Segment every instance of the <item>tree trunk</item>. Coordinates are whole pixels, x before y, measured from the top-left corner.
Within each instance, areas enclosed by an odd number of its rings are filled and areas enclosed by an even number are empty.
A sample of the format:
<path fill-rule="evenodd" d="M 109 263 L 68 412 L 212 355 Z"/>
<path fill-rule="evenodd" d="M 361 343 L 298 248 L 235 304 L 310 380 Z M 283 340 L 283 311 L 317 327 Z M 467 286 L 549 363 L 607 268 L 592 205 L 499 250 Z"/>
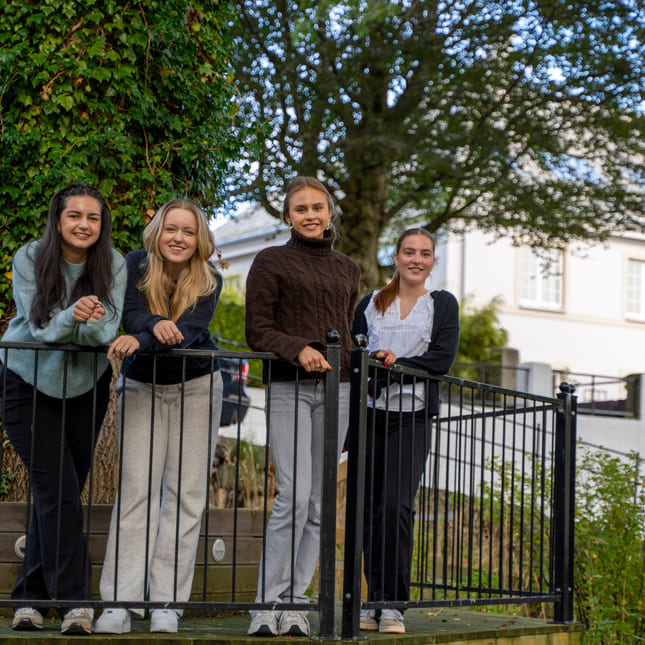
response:
<path fill-rule="evenodd" d="M 357 262 L 361 270 L 360 295 L 364 295 L 370 291 L 383 285 L 383 273 L 378 265 L 377 258 L 380 237 L 389 220 L 385 210 L 390 184 L 390 173 L 384 168 L 373 168 L 366 171 L 360 159 L 353 166 L 348 164 L 350 178 L 347 183 L 346 197 L 339 203 L 342 210 L 341 227 L 337 248 Z"/>

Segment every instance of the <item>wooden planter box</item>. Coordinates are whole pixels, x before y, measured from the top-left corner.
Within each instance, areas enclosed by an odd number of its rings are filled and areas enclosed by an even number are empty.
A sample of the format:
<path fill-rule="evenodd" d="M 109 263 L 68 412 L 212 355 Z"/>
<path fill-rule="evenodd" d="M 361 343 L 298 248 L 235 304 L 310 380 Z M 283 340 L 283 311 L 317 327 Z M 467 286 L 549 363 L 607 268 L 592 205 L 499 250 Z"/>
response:
<path fill-rule="evenodd" d="M 237 538 L 234 542 L 234 511 L 230 509 L 209 509 L 208 517 L 204 513 L 191 600 L 230 602 L 233 597 L 233 564 L 235 559 L 235 601 L 253 601 L 255 597 L 262 544 L 263 518 L 261 510 L 237 509 Z M 0 502 L 0 600 L 9 599 L 21 561 L 16 551 L 16 543 L 25 533 L 27 514 L 27 504 L 22 502 Z M 112 505 L 104 504 L 92 504 L 91 509 L 90 524 L 91 532 L 89 540 L 93 579 L 93 592 L 98 601 L 98 587 L 105 550 Z M 218 554 L 222 558 L 216 561 L 213 556 L 213 546 L 217 540 Z M 9 614 L 12 610 L 0 608 L 2 614 Z M 206 576 L 206 591 L 204 597 L 204 576 Z M 87 507 L 85 507 L 85 522 L 87 523 Z"/>

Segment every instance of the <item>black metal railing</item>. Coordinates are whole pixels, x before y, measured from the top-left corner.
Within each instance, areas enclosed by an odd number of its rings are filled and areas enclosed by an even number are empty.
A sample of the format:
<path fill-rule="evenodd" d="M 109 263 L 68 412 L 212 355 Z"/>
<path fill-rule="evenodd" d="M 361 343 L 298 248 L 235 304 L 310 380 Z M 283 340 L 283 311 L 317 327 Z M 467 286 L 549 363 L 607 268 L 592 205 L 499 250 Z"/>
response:
<path fill-rule="evenodd" d="M 624 418 L 640 418 L 640 375 L 634 374 L 623 377 L 615 377 L 603 375 L 557 370 L 553 370 L 553 377 L 554 392 L 557 390 L 557 384 L 564 381 L 575 385 L 578 399 L 578 414 Z"/>
<path fill-rule="evenodd" d="M 572 621 L 573 500 L 575 475 L 575 398 L 573 388 L 563 385 L 557 398 L 538 396 L 485 384 L 448 377 L 435 377 L 410 369 L 390 367 L 369 359 L 366 350 L 352 351 L 352 420 L 350 424 L 342 633 L 345 638 L 358 636 L 359 609 L 373 609 L 496 604 L 554 603 L 553 618 L 558 622 Z M 370 565 L 365 567 L 369 598 L 361 603 L 361 557 L 373 559 L 370 533 L 379 530 L 384 534 L 374 542 L 383 550 L 377 557 L 391 579 L 407 564 L 397 560 L 400 545 L 391 537 L 397 528 L 372 518 L 380 509 L 371 502 L 377 493 L 385 500 L 381 512 L 405 516 L 411 503 L 417 518 L 412 552 L 410 593 L 397 598 L 398 588 L 387 587 L 377 573 L 372 589 Z M 378 484 L 382 490 L 375 493 L 373 475 L 388 461 L 388 453 L 401 454 L 392 435 L 401 443 L 415 440 L 410 430 L 396 432 L 405 415 L 427 416 L 417 427 L 426 430 L 425 448 L 417 439 L 417 445 L 428 456 L 415 499 L 406 501 L 384 489 L 401 485 L 399 479 L 412 471 L 412 463 L 400 463 L 386 469 L 400 474 Z M 437 388 L 440 382 L 445 389 L 444 403 L 436 416 L 427 414 L 427 409 L 404 412 L 397 387 L 427 396 L 426 389 Z M 389 440 L 384 440 L 377 464 L 368 463 L 375 450 L 369 444 L 380 435 L 370 401 L 379 397 L 379 383 L 394 403 L 385 416 Z M 407 539 L 403 530 L 397 539 Z"/>
<path fill-rule="evenodd" d="M 333 368 L 325 378 L 326 427 L 323 445 L 321 523 L 318 586 L 311 590 L 311 603 L 285 602 L 279 608 L 319 612 L 319 638 L 334 638 L 335 600 L 342 600 L 342 637 L 357 638 L 360 608 L 412 607 L 553 602 L 555 621 L 572 621 L 573 504 L 575 473 L 575 395 L 564 386 L 557 398 L 535 396 L 501 387 L 449 377 L 437 377 L 404 368 L 387 368 L 369 359 L 366 350 L 353 349 L 347 488 L 345 518 L 344 587 L 340 598 L 336 586 L 337 441 L 344 428 L 338 428 L 340 348 L 330 336 L 326 358 Z M 415 393 L 434 388 L 437 383 L 448 392 L 437 415 L 428 415 L 423 424 L 427 432 L 427 459 L 413 504 L 415 519 L 409 600 L 371 598 L 361 603 L 361 568 L 364 527 L 366 448 L 369 435 L 370 398 L 376 394 L 371 384 L 383 380 L 386 390 L 394 392 L 403 383 Z M 121 606 L 144 608 L 170 607 L 178 609 L 275 609 L 275 602 L 255 602 L 239 594 L 239 554 L 243 551 L 238 496 L 233 496 L 229 583 L 216 601 L 207 589 L 219 573 L 210 560 L 220 533 L 209 516 L 213 511 L 206 504 L 196 575 L 190 602 L 100 601 L 95 593 L 91 600 L 29 601 L 34 607 Z M 227 351 L 171 350 L 163 355 L 182 360 L 195 357 L 240 359 L 258 359 L 268 361 L 266 393 L 269 402 L 274 354 Z M 0 343 L 3 359 L 9 349 L 73 352 L 104 352 L 106 348 Z M 263 506 L 252 512 L 264 539 L 270 514 L 270 471 L 265 466 Z M 91 499 L 85 509 L 84 532 L 87 542 L 95 538 Z M 271 426 L 266 424 L 264 465 L 270 462 Z M 238 491 L 242 476 L 238 457 L 233 486 Z M 242 446 L 239 419 L 235 451 L 240 455 Z M 406 476 L 408 464 L 399 463 L 399 476 Z M 16 606 L 16 600 L 0 600 L 0 606 Z M 394 420 L 403 410 L 389 410 Z M 3 406 L 1 410 L 4 419 L 4 389 L 0 379 Z M 88 478 L 95 487 L 95 475 L 91 469 Z"/>

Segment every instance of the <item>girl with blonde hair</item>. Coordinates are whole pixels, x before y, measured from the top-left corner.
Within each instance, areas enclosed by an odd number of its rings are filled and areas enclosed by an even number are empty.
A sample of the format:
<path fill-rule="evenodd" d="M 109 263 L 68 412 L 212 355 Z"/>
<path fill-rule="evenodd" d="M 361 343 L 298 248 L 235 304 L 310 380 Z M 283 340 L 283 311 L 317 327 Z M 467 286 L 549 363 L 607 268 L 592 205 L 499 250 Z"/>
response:
<path fill-rule="evenodd" d="M 163 205 L 143 233 L 144 248 L 127 255 L 128 279 L 123 318 L 125 333 L 111 344 L 108 357 L 125 358 L 117 391 L 120 395 L 121 428 L 121 483 L 112 516 L 100 588 L 103 601 L 189 601 L 202 514 L 206 502 L 210 468 L 214 454 L 221 409 L 222 383 L 216 360 L 208 356 L 192 358 L 153 355 L 169 348 L 216 350 L 209 329 L 223 284 L 220 275 L 209 261 L 215 247 L 204 213 L 195 202 L 177 198 Z M 106 608 L 94 627 L 96 633 L 128 633 L 131 628 L 131 612 L 143 616 L 143 609 Z M 180 610 L 154 609 L 151 613 L 151 632 L 177 632 Z"/>

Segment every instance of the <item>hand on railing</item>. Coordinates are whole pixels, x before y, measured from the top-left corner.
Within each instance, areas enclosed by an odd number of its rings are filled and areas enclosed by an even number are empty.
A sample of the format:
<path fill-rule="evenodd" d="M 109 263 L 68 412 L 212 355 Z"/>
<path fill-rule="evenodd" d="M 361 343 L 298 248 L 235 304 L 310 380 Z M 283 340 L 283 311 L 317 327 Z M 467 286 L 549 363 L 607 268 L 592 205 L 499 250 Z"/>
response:
<path fill-rule="evenodd" d="M 128 335 L 122 335 L 118 337 L 110 344 L 107 355 L 108 360 L 114 357 L 117 358 L 124 358 L 132 354 L 139 349 L 140 345 L 139 341 L 134 336 Z"/>
<path fill-rule="evenodd" d="M 385 350 L 381 349 L 371 353 L 370 358 L 377 360 L 382 360 L 385 366 L 390 366 L 396 361 L 396 357 L 395 353 L 391 350 Z"/>
<path fill-rule="evenodd" d="M 303 368 L 308 372 L 323 372 L 333 369 L 322 354 L 318 350 L 308 345 L 302 349 L 298 355 L 298 361 Z"/>

